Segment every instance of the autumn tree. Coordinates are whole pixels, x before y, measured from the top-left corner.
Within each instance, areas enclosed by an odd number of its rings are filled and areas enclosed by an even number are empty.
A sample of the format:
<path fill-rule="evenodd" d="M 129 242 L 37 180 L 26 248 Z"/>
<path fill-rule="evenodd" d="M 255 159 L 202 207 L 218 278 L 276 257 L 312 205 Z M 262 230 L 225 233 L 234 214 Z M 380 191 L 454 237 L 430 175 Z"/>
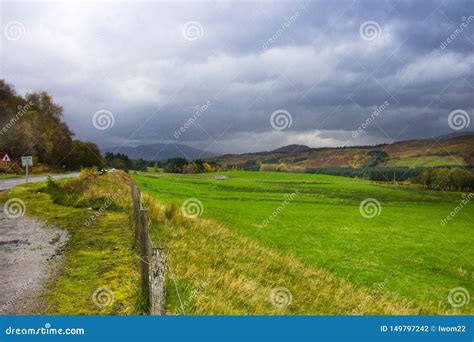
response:
<path fill-rule="evenodd" d="M 30 93 L 23 97 L 17 94 L 12 86 L 0 79 L 0 152 L 8 153 L 15 162 L 19 162 L 20 158 L 25 155 L 33 155 L 36 161 L 57 169 L 61 168 L 76 169 L 87 166 L 100 166 L 102 162 L 99 148 L 95 144 L 72 139 L 74 135 L 63 120 L 63 109 L 59 104 L 55 103 L 50 95 L 45 91 Z"/>

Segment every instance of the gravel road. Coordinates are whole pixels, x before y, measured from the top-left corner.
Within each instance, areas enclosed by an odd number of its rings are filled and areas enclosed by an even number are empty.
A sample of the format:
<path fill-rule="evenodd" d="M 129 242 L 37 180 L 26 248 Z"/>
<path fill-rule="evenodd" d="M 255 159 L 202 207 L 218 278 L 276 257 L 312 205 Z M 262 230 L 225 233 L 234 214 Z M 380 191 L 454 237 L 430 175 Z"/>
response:
<path fill-rule="evenodd" d="M 48 226 L 41 222 L 24 216 L 19 218 L 8 218 L 2 210 L 0 214 L 0 315 L 35 314 L 42 309 L 40 295 L 45 285 L 62 263 L 62 250 L 68 237 L 67 231 Z"/>

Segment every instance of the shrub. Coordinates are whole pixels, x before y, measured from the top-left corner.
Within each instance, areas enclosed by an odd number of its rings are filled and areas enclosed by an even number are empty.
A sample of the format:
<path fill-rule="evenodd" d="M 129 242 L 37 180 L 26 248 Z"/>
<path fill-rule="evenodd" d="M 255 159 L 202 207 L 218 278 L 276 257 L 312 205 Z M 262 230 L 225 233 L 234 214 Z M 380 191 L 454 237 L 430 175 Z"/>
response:
<path fill-rule="evenodd" d="M 287 165 L 283 163 L 282 163 L 278 165 L 278 171 L 281 172 L 290 172 L 290 167 Z"/>
<path fill-rule="evenodd" d="M 260 167 L 260 171 L 271 172 L 277 172 L 278 170 L 278 165 L 276 164 L 261 164 Z"/>
<path fill-rule="evenodd" d="M 59 188 L 59 186 L 49 174 L 47 177 L 47 189 L 51 191 L 55 190 Z"/>
<path fill-rule="evenodd" d="M 250 161 L 246 161 L 242 166 L 242 169 L 245 171 L 259 171 L 260 169 L 260 167 L 258 163 L 254 160 L 248 160 Z"/>
<path fill-rule="evenodd" d="M 185 170 L 185 166 L 189 164 L 188 160 L 184 158 L 170 158 L 165 162 L 164 167 L 164 171 L 170 173 L 183 173 Z"/>
<path fill-rule="evenodd" d="M 98 168 L 85 168 L 80 170 L 80 179 L 87 180 L 94 180 L 100 177 L 100 172 L 96 169 Z"/>
<path fill-rule="evenodd" d="M 206 162 L 204 162 L 203 165 L 204 170 L 207 172 L 213 172 L 213 167 L 209 164 Z"/>

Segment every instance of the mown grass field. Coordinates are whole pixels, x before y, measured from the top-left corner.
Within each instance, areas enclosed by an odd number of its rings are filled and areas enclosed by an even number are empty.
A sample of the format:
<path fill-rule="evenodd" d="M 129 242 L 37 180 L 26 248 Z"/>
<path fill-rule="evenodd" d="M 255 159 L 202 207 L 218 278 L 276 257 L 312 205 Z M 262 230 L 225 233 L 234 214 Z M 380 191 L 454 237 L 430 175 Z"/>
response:
<path fill-rule="evenodd" d="M 246 314 L 265 313 L 310 314 L 399 313 L 411 314 L 474 313 L 472 302 L 458 308 L 452 307 L 447 299 L 451 289 L 461 287 L 474 294 L 474 258 L 472 221 L 474 210 L 472 203 L 465 205 L 445 227 L 439 223 L 463 200 L 462 193 L 428 191 L 373 183 L 363 180 L 322 175 L 252 172 L 228 172 L 219 174 L 175 175 L 147 172 L 134 176 L 142 190 L 163 204 L 175 207 L 162 214 L 154 222 L 154 237 L 166 245 L 173 272 L 168 291 L 170 313 L 185 308 L 185 313 L 223 314 L 230 313 Z M 194 197 L 203 203 L 202 217 L 181 225 L 170 219 L 185 200 Z M 268 293 L 275 287 L 285 287 L 292 293 L 292 302 L 285 310 L 275 309 L 268 300 Z M 368 198 L 377 199 L 381 205 L 380 215 L 371 218 L 362 217 L 359 208 L 360 202 Z M 228 179 L 216 180 L 217 175 L 226 175 Z M 274 219 L 264 223 L 275 212 Z"/>

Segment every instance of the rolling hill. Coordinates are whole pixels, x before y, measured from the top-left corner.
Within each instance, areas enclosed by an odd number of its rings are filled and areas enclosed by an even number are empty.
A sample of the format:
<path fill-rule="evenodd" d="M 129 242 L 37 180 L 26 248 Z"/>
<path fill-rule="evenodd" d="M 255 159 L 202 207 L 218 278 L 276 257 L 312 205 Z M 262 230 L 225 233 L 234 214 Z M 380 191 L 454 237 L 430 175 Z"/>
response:
<path fill-rule="evenodd" d="M 419 140 L 399 141 L 389 144 L 370 146 L 341 147 L 337 148 L 312 148 L 302 145 L 288 145 L 272 151 L 243 154 L 230 154 L 205 159 L 211 161 L 231 165 L 237 165 L 252 162 L 259 164 L 284 164 L 308 168 L 352 167 L 359 168 L 367 166 L 405 166 L 409 167 L 426 166 L 463 165 L 474 164 L 474 159 L 472 151 L 474 147 L 474 134 L 469 135 L 457 136 L 450 138 Z"/>

